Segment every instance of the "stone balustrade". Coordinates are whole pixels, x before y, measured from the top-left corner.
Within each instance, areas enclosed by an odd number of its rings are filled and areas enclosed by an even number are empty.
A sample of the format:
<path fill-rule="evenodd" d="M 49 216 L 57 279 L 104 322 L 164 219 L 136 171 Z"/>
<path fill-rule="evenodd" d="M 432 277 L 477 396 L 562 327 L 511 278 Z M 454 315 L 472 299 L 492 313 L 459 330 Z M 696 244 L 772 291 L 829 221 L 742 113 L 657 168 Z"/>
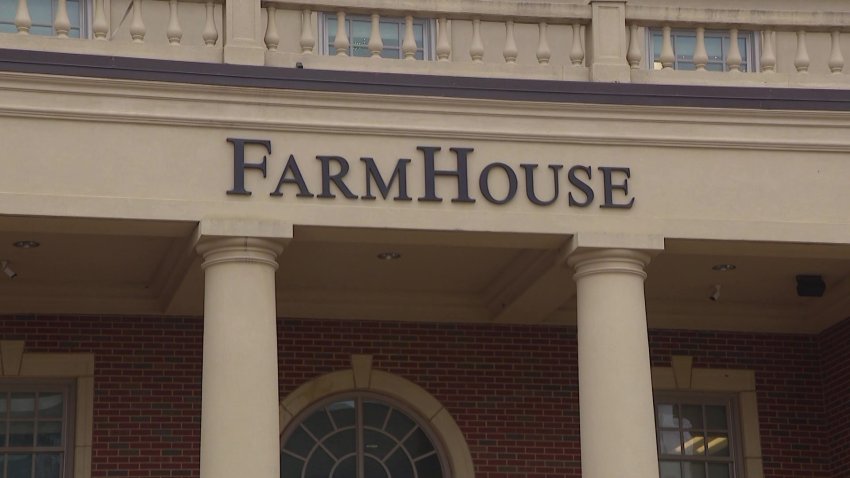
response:
<path fill-rule="evenodd" d="M 681 7 L 671 0 L 669 6 L 609 0 L 574 3 L 539 3 L 498 0 L 92 0 L 79 0 L 89 11 L 78 28 L 80 38 L 72 38 L 68 4 L 76 0 L 56 0 L 51 35 L 34 35 L 30 4 L 41 0 L 17 0 L 16 14 L 0 37 L 1 48 L 137 57 L 319 69 L 583 81 L 612 81 L 641 83 L 847 87 L 844 53 L 850 48 L 850 6 L 844 11 L 824 11 L 814 4 L 806 11 Z M 743 0 L 764 9 L 765 1 Z"/>

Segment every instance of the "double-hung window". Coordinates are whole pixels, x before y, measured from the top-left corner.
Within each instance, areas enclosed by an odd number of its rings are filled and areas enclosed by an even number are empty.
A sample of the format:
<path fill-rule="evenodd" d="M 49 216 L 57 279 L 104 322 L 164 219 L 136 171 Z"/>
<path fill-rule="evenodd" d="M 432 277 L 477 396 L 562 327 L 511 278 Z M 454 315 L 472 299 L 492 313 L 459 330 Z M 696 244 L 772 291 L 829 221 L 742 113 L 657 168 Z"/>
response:
<path fill-rule="evenodd" d="M 32 23 L 30 30 L 30 34 L 49 36 L 54 35 L 54 21 L 58 8 L 58 0 L 27 0 L 27 7 Z M 68 37 L 79 38 L 86 35 L 84 27 L 86 15 L 85 0 L 66 0 L 67 12 L 71 27 L 68 33 Z M 19 2 L 11 0 L 1 0 L 0 5 L 0 32 L 15 33 L 17 29 L 15 22 Z"/>
<path fill-rule="evenodd" d="M 355 57 L 370 57 L 371 53 L 368 46 L 372 29 L 372 21 L 370 16 L 348 15 L 344 18 L 349 39 L 348 55 Z M 404 57 L 402 46 L 406 31 L 405 18 L 381 17 L 379 23 L 379 31 L 383 43 L 382 58 L 401 59 Z M 432 42 L 434 27 L 432 19 L 414 18 L 413 23 L 413 32 L 417 47 L 415 55 L 416 60 L 433 59 L 433 47 Z M 323 14 L 320 18 L 320 25 L 323 29 L 321 49 L 323 54 L 334 55 L 338 52 L 334 45 L 338 28 L 337 16 L 333 14 Z"/>
<path fill-rule="evenodd" d="M 7 478 L 69 478 L 73 472 L 72 460 L 74 447 L 72 441 L 74 384 L 70 381 L 32 381 L 22 380 L 0 381 L 0 476 Z"/>
<path fill-rule="evenodd" d="M 734 478 L 739 477 L 737 457 L 736 414 L 736 405 L 734 397 L 721 395 L 685 394 L 671 394 L 667 395 L 656 395 L 656 433 L 657 437 L 660 474 L 660 478 Z"/>
<path fill-rule="evenodd" d="M 705 68 L 710 71 L 727 71 L 726 61 L 731 45 L 729 30 L 705 30 L 705 45 L 708 61 Z M 692 30 L 671 30 L 671 40 L 675 55 L 673 70 L 695 70 L 693 58 L 696 45 L 696 32 Z M 740 31 L 737 40 L 741 58 L 740 71 L 745 72 L 755 71 L 755 36 L 753 31 Z M 657 70 L 662 69 L 661 55 L 663 46 L 663 32 L 659 29 L 649 29 L 648 57 L 651 63 L 649 68 Z"/>

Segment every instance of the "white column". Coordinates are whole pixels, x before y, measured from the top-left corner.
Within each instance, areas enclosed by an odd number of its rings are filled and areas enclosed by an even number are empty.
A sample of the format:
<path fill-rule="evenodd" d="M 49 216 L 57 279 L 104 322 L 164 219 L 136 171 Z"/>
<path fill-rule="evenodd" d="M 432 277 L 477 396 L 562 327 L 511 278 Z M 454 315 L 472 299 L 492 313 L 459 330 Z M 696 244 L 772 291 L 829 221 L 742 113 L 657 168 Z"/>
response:
<path fill-rule="evenodd" d="M 647 254 L 625 249 L 600 249 L 575 253 L 567 262 L 574 268 L 577 291 L 580 421 L 582 472 L 583 478 L 659 478 L 655 438 L 654 417 L 644 291 L 645 267 L 650 258 Z"/>
<path fill-rule="evenodd" d="M 202 239 L 197 248 L 203 259 L 205 282 L 200 477 L 205 478 L 279 478 L 278 380 L 275 285 L 276 259 L 283 246 L 269 240 L 234 237 L 230 238 Z"/>

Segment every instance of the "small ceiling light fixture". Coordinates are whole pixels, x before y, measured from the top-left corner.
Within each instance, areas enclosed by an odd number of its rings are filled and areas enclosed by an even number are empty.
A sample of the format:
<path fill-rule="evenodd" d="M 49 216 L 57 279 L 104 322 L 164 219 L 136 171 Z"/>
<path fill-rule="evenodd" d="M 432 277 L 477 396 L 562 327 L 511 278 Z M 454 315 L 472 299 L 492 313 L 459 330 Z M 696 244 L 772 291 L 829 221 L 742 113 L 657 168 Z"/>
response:
<path fill-rule="evenodd" d="M 13 243 L 14 247 L 25 249 L 30 249 L 39 247 L 40 243 L 36 241 L 32 240 L 20 240 L 22 241 L 17 241 Z"/>
<path fill-rule="evenodd" d="M 401 258 L 401 254 L 397 252 L 389 251 L 385 252 L 382 252 L 378 254 L 377 253 L 377 258 L 383 260 L 396 260 Z"/>
<path fill-rule="evenodd" d="M 736 269 L 736 265 L 730 263 L 726 263 L 724 264 L 717 264 L 712 267 L 712 270 L 722 272 L 732 271 Z"/>

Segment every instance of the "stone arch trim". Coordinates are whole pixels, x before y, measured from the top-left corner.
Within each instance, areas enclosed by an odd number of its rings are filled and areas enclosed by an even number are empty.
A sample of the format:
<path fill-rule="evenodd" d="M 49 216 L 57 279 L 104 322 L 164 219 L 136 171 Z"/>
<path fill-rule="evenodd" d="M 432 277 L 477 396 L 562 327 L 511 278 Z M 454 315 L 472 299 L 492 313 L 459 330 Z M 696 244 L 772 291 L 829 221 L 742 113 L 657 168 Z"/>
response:
<path fill-rule="evenodd" d="M 372 360 L 370 355 L 353 355 L 351 368 L 328 373 L 303 384 L 280 402 L 280 433 L 284 430 L 296 416 L 314 403 L 330 396 L 352 391 L 367 391 L 393 398 L 407 405 L 410 409 L 418 414 L 443 446 L 452 475 L 457 478 L 470 478 L 475 476 L 471 454 L 462 432 L 450 414 L 439 401 L 423 388 L 400 376 L 372 368 Z"/>

